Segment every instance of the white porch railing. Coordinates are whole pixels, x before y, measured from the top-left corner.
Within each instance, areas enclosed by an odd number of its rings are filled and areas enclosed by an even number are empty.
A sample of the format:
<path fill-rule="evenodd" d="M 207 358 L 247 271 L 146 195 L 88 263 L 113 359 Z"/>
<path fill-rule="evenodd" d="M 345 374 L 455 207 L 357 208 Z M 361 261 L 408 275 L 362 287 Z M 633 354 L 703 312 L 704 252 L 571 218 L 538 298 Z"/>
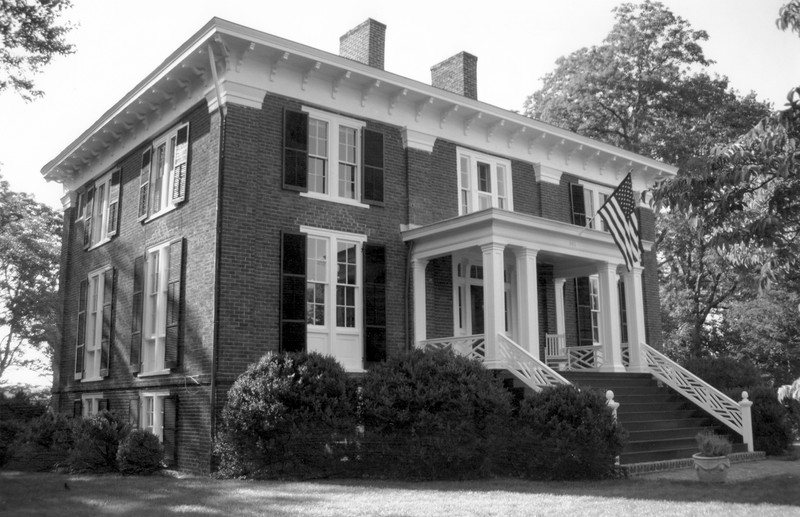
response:
<path fill-rule="evenodd" d="M 442 349 L 451 349 L 457 354 L 481 361 L 485 359 L 486 349 L 484 334 L 459 337 L 453 337 L 427 340 L 417 345 L 421 348 Z"/>
<path fill-rule="evenodd" d="M 597 345 L 588 346 L 568 347 L 570 369 L 575 370 L 598 369 L 603 363 L 603 354 L 602 347 Z"/>
<path fill-rule="evenodd" d="M 491 361 L 486 361 L 486 343 L 483 335 L 477 335 L 426 340 L 417 345 L 421 348 L 444 349 L 451 349 L 457 354 L 481 361 L 488 369 L 500 369 L 507 370 L 527 386 L 536 391 L 540 391 L 544 386 L 559 384 L 571 384 L 570 382 L 544 363 L 532 355 L 504 334 L 500 333 L 495 341 L 495 359 Z"/>
<path fill-rule="evenodd" d="M 487 368 L 507 370 L 531 389 L 538 391 L 547 386 L 561 384 L 571 384 L 570 382 L 508 337 L 502 333 L 497 333 L 495 355 L 496 359 L 490 364 L 486 364 Z"/>
<path fill-rule="evenodd" d="M 742 393 L 743 400 L 738 403 L 684 368 L 646 344 L 642 343 L 642 352 L 645 364 L 651 374 L 706 411 L 735 432 L 741 435 L 751 453 L 754 449 L 751 415 L 749 410 L 753 403 L 748 400 L 747 392 Z"/>

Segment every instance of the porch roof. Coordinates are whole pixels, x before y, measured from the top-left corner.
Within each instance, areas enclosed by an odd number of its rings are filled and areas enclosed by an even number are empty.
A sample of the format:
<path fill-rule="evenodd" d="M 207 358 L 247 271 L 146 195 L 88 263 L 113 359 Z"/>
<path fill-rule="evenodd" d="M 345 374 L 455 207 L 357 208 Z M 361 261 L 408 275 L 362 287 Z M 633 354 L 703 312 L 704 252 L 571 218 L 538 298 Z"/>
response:
<path fill-rule="evenodd" d="M 512 248 L 525 248 L 539 251 L 538 257 L 540 261 L 553 263 L 555 275 L 567 277 L 585 274 L 586 268 L 601 262 L 615 264 L 624 267 L 624 261 L 612 237 L 609 233 L 536 216 L 494 208 L 481 211 L 419 227 L 405 229 L 401 234 L 404 242 L 413 242 L 414 246 L 412 253 L 413 259 L 432 259 L 459 251 L 492 243 L 505 245 Z M 652 241 L 643 241 L 644 250 L 649 251 L 652 247 Z"/>

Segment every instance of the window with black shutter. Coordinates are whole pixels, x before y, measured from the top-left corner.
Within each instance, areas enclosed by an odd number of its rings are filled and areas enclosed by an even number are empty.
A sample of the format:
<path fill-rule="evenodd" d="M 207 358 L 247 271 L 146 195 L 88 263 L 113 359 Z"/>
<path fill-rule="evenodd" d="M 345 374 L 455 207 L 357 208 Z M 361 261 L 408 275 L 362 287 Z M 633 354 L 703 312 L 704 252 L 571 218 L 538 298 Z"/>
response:
<path fill-rule="evenodd" d="M 375 203 L 382 204 L 384 200 L 384 137 L 382 133 L 376 131 L 365 129 L 363 133 L 364 149 L 363 188 L 363 201 L 366 203 Z"/>
<path fill-rule="evenodd" d="M 305 191 L 307 187 L 308 145 L 308 113 L 287 109 L 284 112 L 284 142 L 283 165 L 283 188 Z"/>
<path fill-rule="evenodd" d="M 384 361 L 386 356 L 386 250 L 383 245 L 364 244 L 364 278 L 363 282 L 364 296 L 365 350 L 365 360 L 369 362 Z"/>
<path fill-rule="evenodd" d="M 575 279 L 577 319 L 578 341 L 578 346 L 592 346 L 594 342 L 593 338 L 592 319 L 591 285 L 589 277 L 580 277 Z"/>
<path fill-rule="evenodd" d="M 289 352 L 305 351 L 306 345 L 306 235 L 297 233 L 282 232 L 281 261 L 281 292 L 280 315 L 280 346 L 282 351 Z"/>
<path fill-rule="evenodd" d="M 582 185 L 571 183 L 570 186 L 571 211 L 572 217 L 572 224 L 580 226 L 586 226 L 586 211 L 584 197 L 584 190 Z"/>

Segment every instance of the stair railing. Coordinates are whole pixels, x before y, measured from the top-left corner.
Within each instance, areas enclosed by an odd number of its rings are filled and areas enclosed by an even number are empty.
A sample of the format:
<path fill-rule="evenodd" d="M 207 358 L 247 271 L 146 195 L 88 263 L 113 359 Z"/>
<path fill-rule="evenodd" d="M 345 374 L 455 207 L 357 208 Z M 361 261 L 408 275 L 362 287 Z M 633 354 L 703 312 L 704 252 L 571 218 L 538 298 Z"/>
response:
<path fill-rule="evenodd" d="M 487 367 L 493 369 L 503 369 L 508 371 L 527 386 L 537 392 L 547 386 L 561 384 L 572 384 L 546 364 L 535 357 L 502 332 L 497 334 L 495 342 L 495 360 L 490 363 L 486 362 Z"/>
<path fill-rule="evenodd" d="M 420 348 L 424 349 L 428 348 L 433 349 L 451 349 L 457 354 L 481 361 L 484 360 L 486 353 L 486 344 L 483 334 L 476 335 L 453 337 L 426 340 L 416 345 Z"/>
<path fill-rule="evenodd" d="M 747 444 L 748 451 L 752 452 L 754 448 L 751 415 L 752 402 L 748 400 L 747 392 L 742 393 L 743 400 L 738 403 L 667 357 L 646 344 L 642 342 L 642 351 L 645 364 L 649 372 L 656 378 L 669 386 L 707 412 L 719 421 L 743 437 L 743 441 Z"/>

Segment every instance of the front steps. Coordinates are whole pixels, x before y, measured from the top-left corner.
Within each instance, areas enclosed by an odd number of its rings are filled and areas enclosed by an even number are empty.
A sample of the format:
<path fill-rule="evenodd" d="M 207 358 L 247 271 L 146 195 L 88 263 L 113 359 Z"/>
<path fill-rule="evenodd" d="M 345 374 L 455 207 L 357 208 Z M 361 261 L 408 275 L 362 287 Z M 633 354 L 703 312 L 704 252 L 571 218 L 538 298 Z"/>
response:
<path fill-rule="evenodd" d="M 576 386 L 592 388 L 604 393 L 608 390 L 614 391 L 614 400 L 620 404 L 618 411 L 618 421 L 631 434 L 620 458 L 620 463 L 625 465 L 689 459 L 697 450 L 695 434 L 710 427 L 715 428 L 718 433 L 728 434 L 724 426 L 667 387 L 659 384 L 651 375 L 634 373 L 609 373 L 589 371 L 574 372 L 559 372 Z M 746 452 L 747 448 L 738 435 L 732 437 L 733 452 Z"/>

